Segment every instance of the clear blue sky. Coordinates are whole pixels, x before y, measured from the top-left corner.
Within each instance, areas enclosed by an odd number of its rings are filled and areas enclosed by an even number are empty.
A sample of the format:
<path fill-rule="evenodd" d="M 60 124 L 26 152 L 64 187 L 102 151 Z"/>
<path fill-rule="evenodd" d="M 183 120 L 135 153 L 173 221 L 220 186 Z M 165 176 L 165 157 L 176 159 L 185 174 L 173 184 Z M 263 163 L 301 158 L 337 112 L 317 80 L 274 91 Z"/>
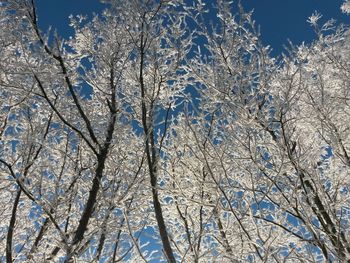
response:
<path fill-rule="evenodd" d="M 303 41 L 310 42 L 315 36 L 312 29 L 306 21 L 308 17 L 316 10 L 323 14 L 322 22 L 334 17 L 337 21 L 350 24 L 350 17 L 341 13 L 340 8 L 343 0 L 241 0 L 247 11 L 254 9 L 254 19 L 261 28 L 263 43 L 271 46 L 274 50 L 273 54 L 277 55 L 281 53 L 283 49 L 283 45 L 287 43 L 288 38 L 295 44 L 299 44 Z M 71 14 L 86 14 L 99 13 L 105 7 L 97 0 L 37 0 L 40 26 L 45 30 L 50 25 L 57 29 L 61 36 L 67 37 L 73 33 L 68 26 L 68 16 Z M 210 0 L 205 1 L 210 2 Z"/>

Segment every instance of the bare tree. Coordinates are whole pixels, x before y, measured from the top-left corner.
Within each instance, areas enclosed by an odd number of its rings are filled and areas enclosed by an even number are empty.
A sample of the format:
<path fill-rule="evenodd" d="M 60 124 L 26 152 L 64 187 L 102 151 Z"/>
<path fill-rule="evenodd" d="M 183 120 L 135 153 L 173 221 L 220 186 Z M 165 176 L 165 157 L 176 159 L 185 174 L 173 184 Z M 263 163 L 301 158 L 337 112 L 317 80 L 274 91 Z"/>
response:
<path fill-rule="evenodd" d="M 34 0 L 9 0 L 1 2 L 0 21 L 0 185 L 1 192 L 0 225 L 1 261 L 8 262 L 271 262 L 344 262 L 350 260 L 349 221 L 349 168 L 350 164 L 349 125 L 349 31 L 344 26 L 336 27 L 330 21 L 319 27 L 317 12 L 309 18 L 319 38 L 311 45 L 292 46 L 287 54 L 277 62 L 261 43 L 250 12 L 246 12 L 241 4 L 218 0 L 213 5 L 203 2 L 153 0 L 105 1 L 107 9 L 89 21 L 82 16 L 70 17 L 74 34 L 68 41 L 50 32 L 44 35 L 39 27 L 39 15 Z"/>

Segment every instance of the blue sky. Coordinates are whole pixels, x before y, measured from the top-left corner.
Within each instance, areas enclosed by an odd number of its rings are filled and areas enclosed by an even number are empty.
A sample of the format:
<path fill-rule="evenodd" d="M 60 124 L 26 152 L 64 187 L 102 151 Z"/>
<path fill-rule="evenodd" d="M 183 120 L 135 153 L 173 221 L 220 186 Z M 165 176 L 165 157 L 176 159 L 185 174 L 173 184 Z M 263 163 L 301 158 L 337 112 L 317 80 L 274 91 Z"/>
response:
<path fill-rule="evenodd" d="M 337 21 L 350 24 L 350 17 L 341 13 L 340 8 L 343 0 L 241 0 L 247 11 L 254 9 L 254 19 L 261 29 L 263 44 L 270 45 L 273 49 L 273 55 L 279 55 L 283 50 L 283 45 L 287 44 L 287 39 L 290 39 L 294 44 L 299 44 L 303 41 L 310 42 L 315 36 L 312 29 L 306 21 L 308 17 L 316 10 L 323 14 L 322 23 L 331 18 L 337 19 Z M 37 0 L 40 26 L 45 30 L 50 25 L 57 29 L 61 36 L 67 37 L 73 33 L 68 26 L 68 16 L 71 14 L 86 14 L 99 13 L 105 7 L 97 0 Z M 210 0 L 205 1 L 210 3 Z"/>

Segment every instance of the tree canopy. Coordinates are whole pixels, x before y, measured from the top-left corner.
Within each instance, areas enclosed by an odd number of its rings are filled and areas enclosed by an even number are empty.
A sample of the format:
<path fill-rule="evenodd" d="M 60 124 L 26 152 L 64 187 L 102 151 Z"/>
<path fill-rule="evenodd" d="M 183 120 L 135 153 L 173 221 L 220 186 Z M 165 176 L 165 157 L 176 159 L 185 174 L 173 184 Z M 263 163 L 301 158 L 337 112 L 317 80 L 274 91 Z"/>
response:
<path fill-rule="evenodd" d="M 319 25 L 320 14 L 314 13 L 308 20 L 318 37 L 312 44 L 291 45 L 280 58 L 271 57 L 269 48 L 262 44 L 251 13 L 246 11 L 240 1 L 215 0 L 212 5 L 207 1 L 163 0 L 103 0 L 108 8 L 91 19 L 81 16 L 71 17 L 69 22 L 75 33 L 70 39 L 61 38 L 56 32 L 42 32 L 38 25 L 38 17 L 35 0 L 7 0 L 0 3 L 0 262 L 287 262 L 350 262 L 350 35 L 347 25 L 338 25 L 332 20 Z M 349 13 L 349 0 L 340 9 Z"/>

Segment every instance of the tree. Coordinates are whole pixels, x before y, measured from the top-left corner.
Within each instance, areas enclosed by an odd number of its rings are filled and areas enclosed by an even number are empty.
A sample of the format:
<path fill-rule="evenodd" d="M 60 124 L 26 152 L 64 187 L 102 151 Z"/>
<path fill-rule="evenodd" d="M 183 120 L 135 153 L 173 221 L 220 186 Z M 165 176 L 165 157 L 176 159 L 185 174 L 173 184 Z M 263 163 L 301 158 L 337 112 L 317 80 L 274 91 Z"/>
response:
<path fill-rule="evenodd" d="M 201 2 L 153 0 L 103 1 L 108 8 L 90 20 L 80 16 L 70 18 L 74 36 L 67 41 L 52 33 L 43 34 L 38 25 L 38 16 L 34 0 L 7 0 L 1 5 L 0 112 L 1 231 L 2 262 L 196 262 L 342 262 L 350 260 L 349 221 L 349 100 L 347 55 L 350 41 L 346 26 L 334 27 L 331 21 L 322 26 L 317 25 L 318 13 L 309 18 L 319 38 L 311 45 L 292 46 L 288 54 L 277 60 L 271 57 L 268 49 L 261 44 L 250 13 L 245 11 L 241 4 L 218 0 L 213 7 Z"/>

